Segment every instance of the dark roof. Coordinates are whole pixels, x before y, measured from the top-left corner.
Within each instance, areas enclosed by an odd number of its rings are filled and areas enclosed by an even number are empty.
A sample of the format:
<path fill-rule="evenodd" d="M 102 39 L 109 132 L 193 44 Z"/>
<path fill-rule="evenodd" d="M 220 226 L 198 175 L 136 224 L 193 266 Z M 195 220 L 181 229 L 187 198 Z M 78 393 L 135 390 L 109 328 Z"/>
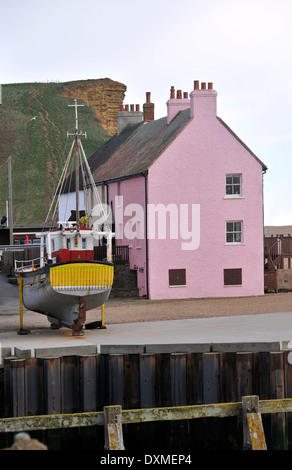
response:
<path fill-rule="evenodd" d="M 103 163 L 98 165 L 96 170 L 91 161 L 91 165 L 95 182 L 99 183 L 126 178 L 141 174 L 146 171 L 165 149 L 171 143 L 190 120 L 190 108 L 178 113 L 168 126 L 166 117 L 153 121 L 137 125 L 133 132 L 129 132 L 128 138 L 124 140 L 120 145 L 113 145 L 112 150 L 105 155 L 103 154 L 105 146 L 104 146 L 96 152 L 103 159 Z M 220 123 L 228 130 L 261 165 L 264 171 L 268 169 L 259 159 L 221 119 L 217 118 Z M 110 140 L 107 144 L 111 145 Z"/>
<path fill-rule="evenodd" d="M 94 153 L 89 157 L 88 162 L 96 184 L 100 183 L 127 178 L 142 174 L 147 171 L 152 164 L 188 123 L 190 120 L 190 108 L 178 113 L 174 119 L 167 125 L 167 118 L 165 117 L 154 121 L 139 123 L 127 126 L 119 135 L 115 135 Z M 267 168 L 259 159 L 219 117 L 217 117 L 218 121 L 229 131 L 260 164 L 265 172 Z M 74 184 L 75 176 L 73 173 L 70 190 L 74 192 Z M 80 176 L 80 187 L 82 181 Z"/>
<path fill-rule="evenodd" d="M 140 123 L 127 126 L 119 135 L 115 135 L 112 137 L 87 159 L 90 169 L 92 173 L 107 160 L 108 160 L 113 153 L 126 141 L 137 128 L 141 123 Z M 75 171 L 73 171 L 67 178 L 64 186 L 63 193 L 71 192 L 75 192 Z M 80 168 L 79 173 L 79 190 L 83 189 L 83 181 Z"/>
<path fill-rule="evenodd" d="M 166 117 L 153 121 L 140 124 L 137 128 L 121 146 L 117 148 L 115 152 L 101 165 L 93 172 L 94 179 L 97 183 L 100 182 L 130 177 L 145 172 L 158 157 L 161 153 L 178 134 L 190 120 L 190 109 L 182 110 L 168 126 Z"/>
<path fill-rule="evenodd" d="M 140 122 L 136 124 L 128 125 L 118 136 L 117 134 L 112 137 L 87 159 L 92 173 L 110 157 L 136 130 L 141 124 Z"/>

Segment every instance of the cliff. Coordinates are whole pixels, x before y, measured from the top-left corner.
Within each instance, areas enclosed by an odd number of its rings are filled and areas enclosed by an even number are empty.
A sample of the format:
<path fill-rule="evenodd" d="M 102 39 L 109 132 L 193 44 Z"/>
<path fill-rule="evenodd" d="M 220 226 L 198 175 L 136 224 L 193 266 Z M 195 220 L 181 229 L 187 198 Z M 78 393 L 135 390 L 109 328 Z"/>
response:
<path fill-rule="evenodd" d="M 110 79 L 99 79 L 95 80 L 84 80 L 62 83 L 31 83 L 2 85 L 2 103 L 0 107 L 0 130 L 1 134 L 0 147 L 0 217 L 6 215 L 6 201 L 8 201 L 8 155 L 12 160 L 13 215 L 14 225 L 42 224 L 45 220 L 53 192 L 59 179 L 60 171 L 69 150 L 69 144 L 67 140 L 67 131 L 74 132 L 75 128 L 75 120 L 74 109 L 68 106 L 74 104 L 74 99 L 85 106 L 78 110 L 79 127 L 82 131 L 87 133 L 87 138 L 83 140 L 83 145 L 88 158 L 117 131 L 117 115 L 124 98 L 126 86 Z"/>
<path fill-rule="evenodd" d="M 114 135 L 117 131 L 117 114 L 120 110 L 120 106 L 123 102 L 126 90 L 126 86 L 124 84 L 105 78 L 106 79 L 89 80 L 65 83 L 63 84 L 64 88 L 62 95 L 70 98 L 76 98 L 79 100 L 83 100 L 86 105 L 93 108 L 98 119 L 103 128 L 111 135 Z"/>

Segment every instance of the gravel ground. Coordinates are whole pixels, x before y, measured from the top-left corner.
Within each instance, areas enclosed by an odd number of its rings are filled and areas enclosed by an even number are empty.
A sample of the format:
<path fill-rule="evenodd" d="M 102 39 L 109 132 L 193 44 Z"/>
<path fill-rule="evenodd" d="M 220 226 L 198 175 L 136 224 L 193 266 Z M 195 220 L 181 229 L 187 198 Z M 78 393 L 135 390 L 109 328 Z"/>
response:
<path fill-rule="evenodd" d="M 204 318 L 220 316 L 251 315 L 266 313 L 287 312 L 292 312 L 292 292 L 287 293 L 267 294 L 263 296 L 254 297 L 203 299 L 153 301 L 144 299 L 111 299 L 106 303 L 105 310 L 105 324 L 114 324 L 125 323 L 172 320 L 192 318 Z M 49 328 L 49 323 L 46 317 L 40 314 L 24 310 L 23 321 L 24 328 L 32 329 Z M 19 327 L 19 316 L 16 309 L 12 314 L 2 309 L 0 312 L 0 332 L 17 331 Z M 101 319 L 101 308 L 87 311 L 87 317 L 86 322 L 96 321 Z"/>

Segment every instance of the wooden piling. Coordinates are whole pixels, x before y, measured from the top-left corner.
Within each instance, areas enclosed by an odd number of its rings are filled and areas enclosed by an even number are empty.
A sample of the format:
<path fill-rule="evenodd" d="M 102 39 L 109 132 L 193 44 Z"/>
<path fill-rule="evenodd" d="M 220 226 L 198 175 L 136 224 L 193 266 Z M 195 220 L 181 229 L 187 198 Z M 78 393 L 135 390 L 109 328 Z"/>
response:
<path fill-rule="evenodd" d="M 241 401 L 242 396 L 247 396 L 252 395 L 253 391 L 253 381 L 252 366 L 253 362 L 252 353 L 237 353 L 236 357 L 237 387 L 237 401 Z"/>
<path fill-rule="evenodd" d="M 119 405 L 123 406 L 124 404 L 123 384 L 124 376 L 124 372 L 123 368 L 124 364 L 123 359 L 123 354 L 110 354 L 108 357 L 109 377 L 108 375 L 109 383 L 109 403 L 112 403 L 114 405 Z"/>
<path fill-rule="evenodd" d="M 170 365 L 171 387 L 171 396 L 172 406 L 183 406 L 187 404 L 186 393 L 186 354 L 180 353 L 172 353 L 170 356 Z"/>
<path fill-rule="evenodd" d="M 133 408 L 139 408 L 140 404 L 140 361 L 139 354 L 125 354 L 123 358 L 124 375 L 123 380 L 124 406 L 124 408 L 130 409 Z"/>
<path fill-rule="evenodd" d="M 78 411 L 79 407 L 79 388 L 78 365 L 78 356 L 65 356 L 61 358 L 61 391 L 62 413 L 73 413 Z"/>
<path fill-rule="evenodd" d="M 26 416 L 25 401 L 25 376 L 24 372 L 25 364 L 25 360 L 21 359 L 14 359 L 11 364 L 11 371 L 12 379 L 11 383 L 14 394 L 13 395 L 13 416 Z"/>
<path fill-rule="evenodd" d="M 60 358 L 46 358 L 43 360 L 44 362 L 44 408 L 45 414 L 57 414 L 61 413 L 61 400 L 60 377 Z"/>
<path fill-rule="evenodd" d="M 217 403 L 221 401 L 220 384 L 220 353 L 203 353 L 203 403 L 206 404 Z M 203 440 L 204 449 L 213 448 L 219 448 L 218 440 L 220 439 L 222 428 L 221 429 L 222 423 L 220 423 L 215 418 L 210 420 L 204 419 L 203 437 L 205 436 Z"/>
<path fill-rule="evenodd" d="M 283 352 L 271 352 L 270 355 L 271 364 L 270 367 L 270 384 L 271 388 L 270 393 L 270 399 L 280 399 L 285 397 L 284 363 L 284 357 Z M 285 413 L 274 413 L 271 418 L 271 430 L 273 446 L 275 450 L 287 450 L 287 439 L 286 418 Z"/>
<path fill-rule="evenodd" d="M 207 404 L 210 403 L 215 403 L 220 401 L 220 353 L 204 353 L 203 356 L 203 403 Z"/>
<path fill-rule="evenodd" d="M 11 362 L 12 362 L 11 358 L 4 358 L 4 405 L 3 407 L 4 411 L 4 415 L 5 417 L 9 417 L 13 416 L 13 391 L 11 373 Z"/>
<path fill-rule="evenodd" d="M 104 406 L 110 405 L 109 398 L 109 358 L 108 354 L 97 354 L 96 357 L 96 406 L 97 410 L 102 411 Z"/>
<path fill-rule="evenodd" d="M 140 357 L 140 404 L 141 408 L 151 408 L 156 406 L 156 354 L 141 354 Z"/>
<path fill-rule="evenodd" d="M 25 386 L 26 408 L 26 415 L 36 415 L 44 413 L 43 378 L 43 361 L 38 358 L 27 358 L 25 366 Z"/>
<path fill-rule="evenodd" d="M 187 381 L 186 385 L 187 389 L 186 391 L 187 395 L 187 403 L 191 405 L 194 404 L 199 404 L 203 403 L 203 368 L 202 353 L 187 353 L 186 356 L 186 371 Z"/>
<path fill-rule="evenodd" d="M 156 355 L 156 372 L 157 394 L 157 406 L 171 406 L 171 388 L 170 365 L 170 353 L 162 353 Z"/>
<path fill-rule="evenodd" d="M 156 354 L 142 353 L 144 354 L 140 354 L 140 376 L 139 374 L 140 382 L 140 408 L 152 408 L 156 407 L 156 391 L 157 387 L 156 378 Z M 155 440 L 159 441 L 159 433 L 157 430 L 157 426 L 152 422 L 148 422 L 143 424 L 141 431 L 143 437 L 138 442 L 143 442 L 144 448 L 151 447 L 151 445 L 153 449 L 153 436 L 158 436 Z"/>
<path fill-rule="evenodd" d="M 80 410 L 86 412 L 97 411 L 97 369 L 96 356 L 94 355 L 92 356 L 79 356 L 79 369 L 80 391 Z"/>

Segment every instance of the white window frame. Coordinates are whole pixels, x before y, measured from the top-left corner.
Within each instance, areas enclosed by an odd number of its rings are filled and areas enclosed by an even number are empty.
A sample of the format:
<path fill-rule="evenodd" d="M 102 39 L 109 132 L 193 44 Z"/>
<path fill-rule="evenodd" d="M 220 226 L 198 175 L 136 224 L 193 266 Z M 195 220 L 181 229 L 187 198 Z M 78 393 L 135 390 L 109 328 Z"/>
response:
<path fill-rule="evenodd" d="M 229 173 L 225 175 L 225 198 L 242 198 L 242 174 L 240 173 Z M 234 190 L 235 186 L 238 186 L 238 183 L 234 183 L 233 181 L 234 177 L 239 177 L 240 179 L 240 184 L 239 182 L 240 187 L 240 191 L 239 193 L 235 193 Z M 227 194 L 227 186 L 231 186 L 232 191 L 231 194 Z M 227 183 L 227 179 L 228 177 L 230 178 L 231 177 L 232 178 L 232 182 L 231 183 Z"/>
<path fill-rule="evenodd" d="M 226 245 L 242 245 L 243 243 L 243 221 L 241 220 L 227 220 L 225 226 L 225 235 Z M 227 241 L 227 236 L 228 234 L 232 234 L 232 241 Z M 228 230 L 228 224 L 233 224 L 233 230 Z M 240 241 L 236 241 L 236 237 L 239 233 L 240 235 Z M 240 224 L 240 230 L 234 225 L 236 224 Z"/>

